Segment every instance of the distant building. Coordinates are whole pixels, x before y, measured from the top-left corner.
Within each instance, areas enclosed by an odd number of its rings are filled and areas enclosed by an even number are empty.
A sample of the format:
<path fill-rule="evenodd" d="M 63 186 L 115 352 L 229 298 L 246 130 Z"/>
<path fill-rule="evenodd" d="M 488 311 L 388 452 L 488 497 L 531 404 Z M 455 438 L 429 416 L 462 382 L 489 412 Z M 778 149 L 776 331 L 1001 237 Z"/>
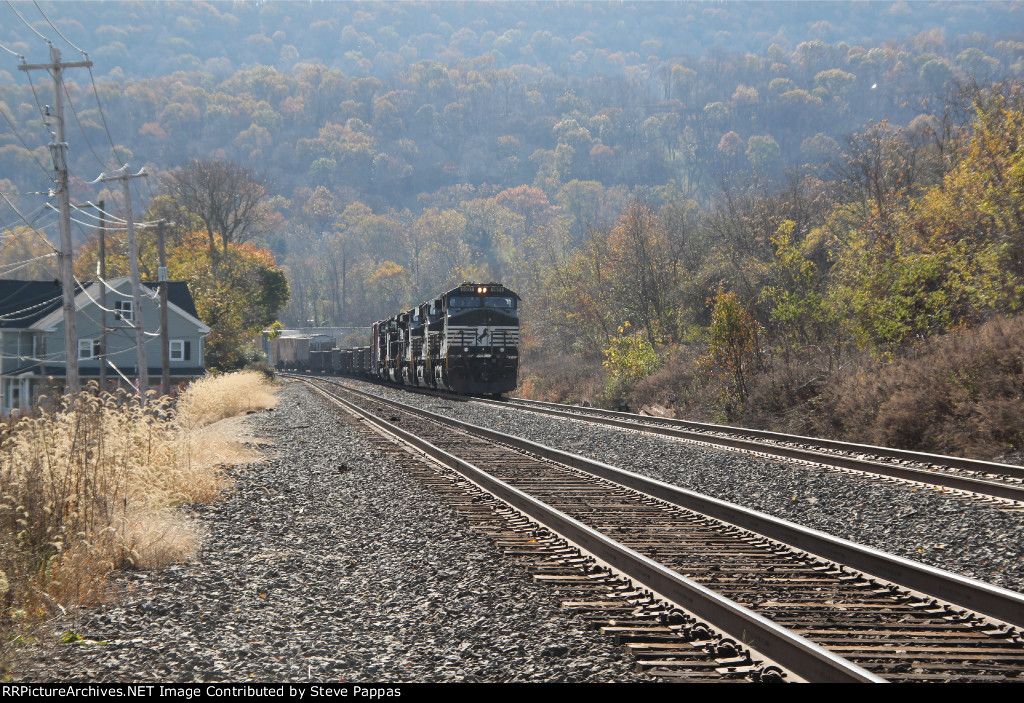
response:
<path fill-rule="evenodd" d="M 66 373 L 62 288 L 58 281 L 28 281 L 0 280 L 0 410 L 5 416 L 14 409 L 30 407 L 42 388 L 56 386 L 63 389 Z M 212 330 L 199 320 L 192 296 L 185 282 L 168 282 L 168 331 L 172 385 L 205 375 L 204 338 Z M 107 281 L 106 309 L 106 344 L 107 379 L 110 387 L 133 387 L 138 373 L 135 329 L 131 322 L 136 319 L 129 278 L 122 277 Z M 76 288 L 75 307 L 77 315 L 78 345 L 72 352 L 77 356 L 82 387 L 91 379 L 99 380 L 101 359 L 99 354 L 101 334 L 100 282 L 90 282 Z M 158 332 L 160 323 L 158 284 L 143 284 L 142 313 L 147 334 L 146 355 L 151 386 L 158 389 L 161 375 L 160 336 L 148 336 Z"/>

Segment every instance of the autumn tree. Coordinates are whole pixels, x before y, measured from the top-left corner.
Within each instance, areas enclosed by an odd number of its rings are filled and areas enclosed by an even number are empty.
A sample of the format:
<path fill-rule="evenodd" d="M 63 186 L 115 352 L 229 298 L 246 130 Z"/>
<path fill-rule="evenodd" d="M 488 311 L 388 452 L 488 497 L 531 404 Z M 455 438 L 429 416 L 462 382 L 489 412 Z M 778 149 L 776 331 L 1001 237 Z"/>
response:
<path fill-rule="evenodd" d="M 708 331 L 709 339 L 709 352 L 702 362 L 722 375 L 734 396 L 742 402 L 747 396 L 749 378 L 761 362 L 760 340 L 762 328 L 744 307 L 736 294 L 720 289 L 714 299 L 707 301 L 714 306 Z"/>
<path fill-rule="evenodd" d="M 833 301 L 828 300 L 823 281 L 817 266 L 806 254 L 806 245 L 795 240 L 796 222 L 785 220 L 770 241 L 776 246 L 775 256 L 762 267 L 762 277 L 767 283 L 762 289 L 758 301 L 768 307 L 774 344 L 779 347 L 784 362 L 789 362 L 791 356 L 811 356 L 813 351 L 822 351 L 827 359 L 827 370 L 831 372 L 835 369 L 842 338 L 838 333 L 843 326 L 840 314 Z"/>
<path fill-rule="evenodd" d="M 608 243 L 608 271 L 614 282 L 616 308 L 641 328 L 652 345 L 659 333 L 672 334 L 675 330 L 675 318 L 670 305 L 671 287 L 674 283 L 675 263 L 670 260 L 670 251 L 662 230 L 658 226 L 654 212 L 643 204 L 633 203 L 621 217 L 611 232 Z"/>
<path fill-rule="evenodd" d="M 276 320 L 276 316 L 288 300 L 289 292 L 287 281 L 270 252 L 248 243 L 229 244 L 215 265 L 208 257 L 199 255 L 203 233 L 194 233 L 167 254 L 169 275 L 173 280 L 186 281 L 193 295 L 200 319 L 212 328 L 206 346 L 206 364 L 214 368 L 225 369 L 238 368 L 244 361 L 244 351 L 253 337 Z"/>
<path fill-rule="evenodd" d="M 230 161 L 192 159 L 187 165 L 168 174 L 161 187 L 161 193 L 169 197 L 182 217 L 194 222 L 205 231 L 211 259 L 216 258 L 216 242 L 220 243 L 224 256 L 228 253 L 229 245 L 245 243 L 267 232 L 275 222 L 266 187 L 266 179 L 250 168 Z"/>

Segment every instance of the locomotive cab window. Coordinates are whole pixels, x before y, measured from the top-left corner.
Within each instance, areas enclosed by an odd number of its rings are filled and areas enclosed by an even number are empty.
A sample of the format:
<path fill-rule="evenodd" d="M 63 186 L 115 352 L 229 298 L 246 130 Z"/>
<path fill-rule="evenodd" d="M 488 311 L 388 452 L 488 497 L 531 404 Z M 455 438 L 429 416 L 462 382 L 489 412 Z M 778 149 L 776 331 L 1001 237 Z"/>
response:
<path fill-rule="evenodd" d="M 484 299 L 484 307 L 498 308 L 515 309 L 516 305 L 515 299 L 510 297 L 489 297 Z"/>

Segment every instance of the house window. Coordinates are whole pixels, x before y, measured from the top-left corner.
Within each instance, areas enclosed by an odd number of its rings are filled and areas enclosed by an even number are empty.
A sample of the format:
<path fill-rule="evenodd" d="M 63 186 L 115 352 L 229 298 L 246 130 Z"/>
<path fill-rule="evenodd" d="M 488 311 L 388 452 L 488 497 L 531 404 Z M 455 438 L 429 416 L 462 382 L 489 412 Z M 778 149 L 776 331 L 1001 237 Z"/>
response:
<path fill-rule="evenodd" d="M 133 321 L 133 301 L 125 300 L 119 300 L 114 302 L 115 319 L 123 320 L 129 322 Z"/>
<path fill-rule="evenodd" d="M 169 357 L 170 361 L 185 361 L 190 360 L 190 341 L 184 340 L 170 340 L 169 345 Z"/>
<path fill-rule="evenodd" d="M 100 354 L 100 344 L 99 340 L 91 339 L 79 339 L 78 344 L 78 359 L 89 359 L 98 357 Z"/>
<path fill-rule="evenodd" d="M 21 390 L 20 385 L 16 380 L 11 380 L 9 387 L 8 407 L 12 410 L 17 409 L 21 407 Z"/>

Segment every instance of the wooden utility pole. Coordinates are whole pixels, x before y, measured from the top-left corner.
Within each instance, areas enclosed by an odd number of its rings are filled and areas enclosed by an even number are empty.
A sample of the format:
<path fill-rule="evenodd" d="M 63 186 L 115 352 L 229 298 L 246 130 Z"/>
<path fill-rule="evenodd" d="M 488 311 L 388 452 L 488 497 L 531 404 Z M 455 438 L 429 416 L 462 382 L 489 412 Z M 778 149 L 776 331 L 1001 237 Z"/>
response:
<path fill-rule="evenodd" d="M 170 393 L 170 372 L 168 316 L 168 281 L 166 261 L 165 238 L 165 221 L 161 220 L 158 224 L 158 274 L 160 301 L 160 323 L 161 363 L 161 395 L 167 397 Z"/>
<path fill-rule="evenodd" d="M 144 169 L 135 174 L 128 174 L 126 165 L 119 169 L 120 174 L 115 176 L 101 175 L 99 180 L 103 182 L 118 180 L 122 181 L 124 191 L 129 248 L 129 260 L 133 294 L 132 321 L 136 334 L 138 372 L 137 381 L 139 388 L 139 392 L 143 405 L 146 401 L 146 394 L 149 388 L 149 376 L 145 348 L 144 323 L 141 294 L 141 284 L 138 263 L 138 253 L 132 209 L 132 201 L 130 189 L 130 179 L 148 176 Z"/>
<path fill-rule="evenodd" d="M 99 237 L 99 258 L 97 264 L 97 275 L 100 280 L 100 312 L 101 318 L 100 335 L 100 350 L 99 389 L 101 393 L 107 391 L 107 371 L 106 342 L 107 338 L 106 297 L 105 233 L 106 223 L 105 202 L 100 200 L 98 206 L 100 214 Z"/>
<path fill-rule="evenodd" d="M 59 204 L 60 246 L 59 258 L 63 293 L 63 314 L 65 333 L 66 378 L 65 393 L 77 394 L 81 389 L 78 362 L 77 318 L 74 301 L 75 293 L 72 265 L 73 259 L 70 222 L 70 202 L 68 189 L 67 144 L 65 134 L 62 94 L 64 89 L 62 73 L 65 68 L 78 67 L 92 67 L 92 61 L 62 62 L 60 50 L 50 45 L 51 64 L 19 64 L 19 70 L 49 70 L 54 82 L 55 107 L 53 140 L 49 145 L 56 175 L 55 182 L 55 191 Z"/>

